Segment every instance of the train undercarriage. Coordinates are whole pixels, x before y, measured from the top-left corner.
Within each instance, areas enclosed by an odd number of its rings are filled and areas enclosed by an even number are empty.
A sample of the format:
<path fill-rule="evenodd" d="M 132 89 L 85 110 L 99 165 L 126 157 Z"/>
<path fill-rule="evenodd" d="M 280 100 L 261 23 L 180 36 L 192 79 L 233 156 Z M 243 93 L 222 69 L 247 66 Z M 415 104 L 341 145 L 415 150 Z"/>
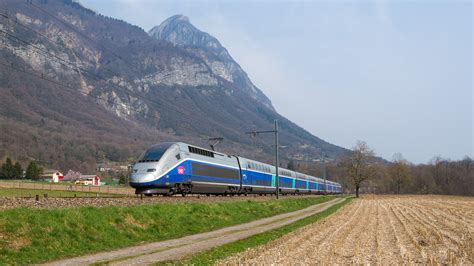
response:
<path fill-rule="evenodd" d="M 265 195 L 277 194 L 275 188 L 270 187 L 232 186 L 224 186 L 217 184 L 206 184 L 206 185 L 194 183 L 180 183 L 173 186 L 159 187 L 136 188 L 135 194 L 139 195 L 142 194 L 150 197 L 154 195 L 170 196 L 177 195 L 185 196 L 189 194 L 200 194 L 209 196 L 212 195 L 221 195 L 225 196 L 244 195 L 246 196 L 250 194 Z M 315 195 L 334 194 L 330 192 L 326 192 L 318 190 L 304 190 L 285 188 L 279 188 L 279 194 L 284 195 L 307 195 L 311 194 Z"/>

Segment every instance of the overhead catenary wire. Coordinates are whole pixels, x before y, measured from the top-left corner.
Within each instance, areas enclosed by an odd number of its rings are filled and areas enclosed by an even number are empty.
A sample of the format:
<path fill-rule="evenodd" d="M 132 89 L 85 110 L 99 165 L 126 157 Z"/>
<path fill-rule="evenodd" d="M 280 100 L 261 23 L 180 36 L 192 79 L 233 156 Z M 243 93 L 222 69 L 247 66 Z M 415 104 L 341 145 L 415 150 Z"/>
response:
<path fill-rule="evenodd" d="M 52 40 L 51 38 L 34 29 L 33 28 L 23 24 L 16 19 L 14 19 L 9 16 L 8 15 L 8 11 L 0 9 L 0 16 L 8 20 L 9 21 L 14 23 L 26 29 L 27 29 L 37 35 L 43 37 L 43 39 L 47 40 L 50 44 L 55 45 L 59 47 L 68 49 L 70 51 L 75 54 L 75 53 L 72 49 L 62 45 L 62 44 L 57 41 Z M 120 76 L 119 74 L 109 69 L 105 68 L 104 70 L 115 76 Z M 68 38 L 71 43 L 71 39 Z M 64 36 L 67 37 L 67 35 Z"/>
<path fill-rule="evenodd" d="M 28 2 L 24 4 L 29 5 L 30 5 L 41 11 L 51 17 L 58 21 L 65 26 L 88 40 L 92 43 L 93 43 L 99 46 L 103 49 L 107 51 L 115 56 L 120 59 L 123 60 L 121 56 L 108 49 L 108 48 L 99 43 L 97 43 L 94 41 L 89 37 L 83 33 L 77 30 L 76 28 L 65 21 L 63 19 L 59 18 L 50 12 L 34 4 L 33 3 L 32 1 L 28 1 Z"/>
<path fill-rule="evenodd" d="M 102 80 L 108 82 L 106 78 L 92 72 L 77 65 L 77 64 L 70 61 L 64 59 L 32 43 L 0 29 L 0 33 L 4 34 L 11 39 L 14 39 L 41 52 L 44 56 L 48 57 L 53 60 L 54 61 L 72 69 L 76 71 L 80 70 L 84 73 L 86 73 L 95 78 L 99 80 Z"/>
<path fill-rule="evenodd" d="M 120 60 L 128 66 L 130 70 L 136 74 L 134 70 L 133 66 L 130 65 L 130 63 L 123 59 L 123 57 L 117 54 L 116 53 L 105 46 L 101 44 L 96 42 L 88 36 L 69 23 L 60 18 L 59 18 L 50 12 L 39 6 L 35 4 L 34 5 L 32 1 L 26 1 L 28 2 L 24 4 L 26 5 L 30 5 L 39 10 L 58 21 L 65 26 L 71 30 L 75 32 L 92 43 L 98 46 L 104 50 L 108 52 Z"/>
<path fill-rule="evenodd" d="M 99 81 L 104 81 L 108 85 L 121 91 L 127 91 L 126 95 L 130 94 L 130 91 L 123 87 L 117 85 L 113 83 L 109 83 L 109 80 L 97 74 L 93 73 L 88 70 L 78 66 L 70 61 L 63 59 L 60 57 L 51 53 L 44 49 L 30 42 L 16 36 L 10 33 L 0 29 L 0 33 L 4 34 L 11 39 L 13 39 L 20 42 L 41 52 L 47 58 L 73 70 L 81 74 L 78 70 L 80 70 Z"/>
<path fill-rule="evenodd" d="M 96 74 L 93 73 L 81 67 L 77 66 L 77 64 L 75 64 L 56 55 L 51 53 L 44 49 L 34 44 L 5 31 L 4 31 L 0 29 L 0 33 L 4 34 L 11 39 L 14 39 L 37 50 L 43 53 L 43 55 L 52 57 L 57 59 L 55 60 L 55 61 L 65 66 L 69 65 L 73 67 L 75 71 L 76 70 L 79 69 L 88 74 L 95 76 Z M 60 62 L 56 61 L 57 60 L 61 61 Z"/>
<path fill-rule="evenodd" d="M 45 56 L 52 60 L 72 69 L 75 71 L 79 72 L 78 69 L 100 80 L 104 80 L 106 83 L 112 87 L 118 88 L 121 90 L 127 90 L 127 95 L 131 92 L 125 88 L 109 82 L 107 79 L 97 74 L 93 73 L 88 70 L 78 66 L 76 64 L 59 57 L 32 43 L 0 29 L 0 32 L 2 32 L 8 36 L 29 46 L 39 51 Z M 129 66 L 130 66 L 123 58 L 101 44 L 95 42 L 85 34 L 79 31 L 73 26 L 42 8 L 28 1 L 28 5 L 31 5 L 41 11 L 50 16 L 56 20 L 92 43 L 107 51 L 121 60 Z M 48 37 L 30 28 L 11 18 L 6 14 L 1 15 L 1 16 L 17 24 L 29 29 L 38 35 L 43 37 L 49 41 L 54 42 Z M 173 111 L 183 115 L 189 115 L 177 109 Z M 161 104 L 172 107 L 172 104 L 166 101 Z M 71 87 L 66 85 L 62 85 L 62 87 L 66 87 L 72 89 Z M 34 76 L 40 77 L 44 76 L 42 74 Z M 57 82 L 53 80 L 44 79 L 50 81 Z"/>
<path fill-rule="evenodd" d="M 87 73 L 91 76 L 95 77 L 96 79 L 105 81 L 109 86 L 117 89 L 120 91 L 126 91 L 126 95 L 129 96 L 133 92 L 123 87 L 117 85 L 113 83 L 109 83 L 109 80 L 105 79 L 105 78 L 91 72 L 69 61 L 59 57 L 36 45 L 30 42 L 16 36 L 10 33 L 0 29 L 0 33 L 2 33 L 8 37 L 3 36 L 6 39 L 14 40 L 22 43 L 29 47 L 41 52 L 41 54 L 47 58 L 73 70 L 79 72 L 78 69 L 82 70 L 85 73 Z M 42 79 L 75 91 L 85 95 L 92 96 L 87 94 L 82 91 L 75 89 L 70 86 L 61 83 L 51 79 L 45 78 L 45 75 L 41 73 L 39 74 L 31 73 L 27 71 L 16 68 L 11 65 L 2 63 L 2 65 L 23 73 L 32 75 L 38 78 L 42 78 Z M 91 98 L 97 99 L 95 96 Z"/>
<path fill-rule="evenodd" d="M 43 73 L 38 73 L 32 72 L 22 69 L 15 67 L 13 63 L 8 64 L 1 61 L 0 60 L 0 65 L 7 67 L 18 72 L 20 72 L 49 82 L 54 84 L 65 88 L 72 91 L 73 92 L 82 94 L 82 95 L 91 97 L 90 95 L 86 93 L 79 90 L 75 89 L 72 87 L 52 79 L 45 77 L 47 76 Z"/>
<path fill-rule="evenodd" d="M 77 65 L 77 63 L 74 63 L 68 60 L 66 60 L 36 45 L 31 42 L 14 35 L 10 33 L 0 29 L 0 32 L 3 33 L 11 39 L 14 39 L 39 51 L 46 57 L 56 62 L 77 72 L 81 75 L 83 74 L 87 74 L 91 77 L 98 81 L 104 81 L 108 85 L 121 91 L 126 91 L 127 96 L 130 92 L 128 89 L 113 83 L 110 83 L 108 79 L 98 74 L 96 74 L 84 68 Z M 8 15 L 4 14 L 0 14 L 3 17 L 34 32 L 36 34 L 46 39 L 50 42 L 55 42 L 51 40 L 51 39 L 35 30 L 20 23 L 15 20 L 11 19 Z M 119 74 L 111 72 L 116 76 L 120 76 Z M 70 48 L 69 50 L 74 53 Z M 81 69 L 82 73 L 79 71 Z M 2 11 L 5 12 L 5 9 Z"/>

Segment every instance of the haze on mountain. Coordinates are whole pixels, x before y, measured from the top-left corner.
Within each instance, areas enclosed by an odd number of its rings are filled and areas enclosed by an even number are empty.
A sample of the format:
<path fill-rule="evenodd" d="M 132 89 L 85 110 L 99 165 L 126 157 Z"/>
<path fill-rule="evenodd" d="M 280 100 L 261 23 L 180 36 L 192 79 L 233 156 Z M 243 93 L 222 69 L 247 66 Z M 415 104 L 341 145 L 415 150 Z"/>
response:
<path fill-rule="evenodd" d="M 278 112 L 317 136 L 347 148 L 352 147 L 357 139 L 365 140 L 384 158 L 391 159 L 394 153 L 401 152 L 410 162 L 427 163 L 436 155 L 455 160 L 474 155 L 472 73 L 472 1 L 382 1 L 374 0 L 355 3 L 351 1 L 279 1 L 270 3 L 266 1 L 150 1 L 79 0 L 89 7 L 113 17 L 124 19 L 147 30 L 174 14 L 185 14 L 196 27 L 210 33 L 219 40 L 248 74 L 254 84 L 267 95 Z"/>
<path fill-rule="evenodd" d="M 48 167 L 93 171 L 96 163 L 109 161 L 120 162 L 131 162 L 149 145 L 163 141 L 183 141 L 206 147 L 209 137 L 225 137 L 219 149 L 225 152 L 247 156 L 269 162 L 273 160 L 273 136 L 248 137 L 246 131 L 272 129 L 274 118 L 279 120 L 283 162 L 293 158 L 308 160 L 319 159 L 325 154 L 333 159 L 348 151 L 320 139 L 277 113 L 268 98 L 254 85 L 245 72 L 216 38 L 194 27 L 186 16 L 178 15 L 169 18 L 148 33 L 126 22 L 96 13 L 73 1 L 57 0 L 27 2 L 6 0 L 0 8 L 5 11 L 0 30 L 5 34 L 1 37 L 0 56 L 4 60 L 0 66 L 0 157 L 10 156 L 21 161 L 36 160 Z"/>

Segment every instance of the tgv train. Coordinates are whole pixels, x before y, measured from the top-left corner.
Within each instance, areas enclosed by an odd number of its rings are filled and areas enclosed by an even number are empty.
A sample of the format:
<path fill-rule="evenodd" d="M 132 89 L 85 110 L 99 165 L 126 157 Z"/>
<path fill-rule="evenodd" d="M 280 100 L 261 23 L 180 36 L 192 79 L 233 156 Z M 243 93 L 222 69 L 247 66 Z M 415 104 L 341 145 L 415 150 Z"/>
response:
<path fill-rule="evenodd" d="M 157 194 L 167 195 L 195 193 L 200 194 L 271 194 L 276 192 L 275 166 L 237 156 L 229 155 L 179 142 L 168 142 L 152 146 L 142 154 L 132 168 L 130 185 L 136 189 L 136 194 L 143 194 L 150 196 Z M 329 193 L 334 194 L 341 193 L 341 184 L 308 175 L 279 167 L 279 188 L 281 194 L 312 194 Z"/>

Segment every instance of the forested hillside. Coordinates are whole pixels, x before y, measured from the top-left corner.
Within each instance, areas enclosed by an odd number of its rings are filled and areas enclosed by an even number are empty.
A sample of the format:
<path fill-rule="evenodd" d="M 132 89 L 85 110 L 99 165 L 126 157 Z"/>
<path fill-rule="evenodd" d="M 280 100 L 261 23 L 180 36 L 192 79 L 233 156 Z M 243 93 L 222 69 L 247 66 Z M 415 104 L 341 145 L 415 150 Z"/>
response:
<path fill-rule="evenodd" d="M 119 20 L 98 14 L 71 0 L 41 0 L 25 1 L 7 0 L 0 3 L 0 70 L 0 158 L 8 156 L 21 161 L 36 160 L 46 167 L 94 171 L 96 163 L 107 161 L 130 162 L 147 146 L 157 142 L 178 140 L 206 146 L 210 137 L 222 137 L 226 139 L 217 147 L 225 152 L 243 155 L 266 161 L 272 161 L 273 139 L 269 136 L 250 138 L 245 131 L 272 129 L 274 118 L 279 120 L 282 161 L 295 157 L 306 160 L 319 159 L 323 153 L 334 159 L 347 151 L 320 139 L 278 114 L 265 94 L 251 82 L 246 73 L 214 37 L 195 28 L 187 17 L 181 16 L 172 17 L 150 31 L 150 35 L 142 29 Z"/>

